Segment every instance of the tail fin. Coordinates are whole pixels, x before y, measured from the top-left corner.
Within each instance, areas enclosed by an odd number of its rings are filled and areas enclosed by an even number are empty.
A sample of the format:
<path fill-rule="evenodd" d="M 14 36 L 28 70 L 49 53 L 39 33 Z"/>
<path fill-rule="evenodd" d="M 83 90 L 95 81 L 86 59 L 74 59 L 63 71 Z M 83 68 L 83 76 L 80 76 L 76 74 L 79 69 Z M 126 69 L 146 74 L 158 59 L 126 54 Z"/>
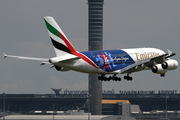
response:
<path fill-rule="evenodd" d="M 46 26 L 48 30 L 49 35 L 50 37 L 55 50 L 56 55 L 58 56 L 62 56 L 68 54 L 73 54 L 75 51 L 76 53 L 76 51 L 72 45 L 63 32 L 56 22 L 52 17 L 46 16 L 48 17 L 44 17 L 44 19 Z"/>

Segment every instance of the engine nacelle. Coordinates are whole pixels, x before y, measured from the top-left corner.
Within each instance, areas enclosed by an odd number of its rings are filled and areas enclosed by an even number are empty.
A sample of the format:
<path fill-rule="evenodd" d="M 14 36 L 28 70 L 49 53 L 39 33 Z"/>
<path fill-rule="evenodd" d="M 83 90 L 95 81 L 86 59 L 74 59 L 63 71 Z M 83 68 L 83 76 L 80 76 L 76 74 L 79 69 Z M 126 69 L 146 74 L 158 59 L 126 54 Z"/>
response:
<path fill-rule="evenodd" d="M 168 60 L 163 63 L 162 64 L 162 68 L 168 70 L 173 70 L 177 68 L 178 66 L 178 62 L 175 60 L 171 59 L 169 60 Z"/>
<path fill-rule="evenodd" d="M 163 69 L 161 64 L 156 64 L 158 65 L 153 66 L 151 70 L 152 70 L 153 73 L 159 74 L 163 74 L 167 72 L 165 69 Z"/>

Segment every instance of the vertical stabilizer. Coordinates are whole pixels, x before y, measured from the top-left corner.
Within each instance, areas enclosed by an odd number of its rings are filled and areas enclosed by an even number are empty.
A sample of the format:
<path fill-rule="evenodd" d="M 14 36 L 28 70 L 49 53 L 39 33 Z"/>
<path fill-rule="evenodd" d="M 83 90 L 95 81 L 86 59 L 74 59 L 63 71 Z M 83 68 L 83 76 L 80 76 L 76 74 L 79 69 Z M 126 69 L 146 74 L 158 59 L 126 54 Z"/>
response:
<path fill-rule="evenodd" d="M 45 17 L 44 18 L 44 19 L 46 26 L 48 30 L 49 35 L 50 37 L 55 50 L 56 55 L 58 56 L 62 56 L 68 54 L 73 54 L 75 51 L 76 53 L 76 51 L 72 45 L 63 32 L 54 19 L 54 18 L 47 16 Z"/>

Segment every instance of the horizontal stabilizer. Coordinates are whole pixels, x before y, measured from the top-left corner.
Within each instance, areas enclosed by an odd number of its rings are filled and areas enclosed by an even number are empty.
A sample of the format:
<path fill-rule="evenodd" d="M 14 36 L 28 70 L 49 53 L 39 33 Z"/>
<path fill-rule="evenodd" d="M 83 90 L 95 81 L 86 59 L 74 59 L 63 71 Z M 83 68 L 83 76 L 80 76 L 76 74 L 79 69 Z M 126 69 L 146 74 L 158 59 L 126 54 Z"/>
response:
<path fill-rule="evenodd" d="M 8 55 L 4 53 L 3 52 L 4 56 L 4 59 L 7 57 L 19 59 L 30 60 L 37 61 L 48 62 L 50 60 L 46 58 L 42 58 L 28 57 L 20 56 Z"/>

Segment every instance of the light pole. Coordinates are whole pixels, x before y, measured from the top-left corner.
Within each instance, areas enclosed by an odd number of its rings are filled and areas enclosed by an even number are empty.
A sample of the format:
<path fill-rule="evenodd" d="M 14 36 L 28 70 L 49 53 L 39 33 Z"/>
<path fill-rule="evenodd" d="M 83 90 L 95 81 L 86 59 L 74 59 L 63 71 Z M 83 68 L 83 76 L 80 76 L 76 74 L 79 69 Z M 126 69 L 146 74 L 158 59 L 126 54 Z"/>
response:
<path fill-rule="evenodd" d="M 169 97 L 167 94 L 165 97 L 166 101 L 165 105 L 166 103 L 166 120 L 167 120 L 167 100 Z"/>
<path fill-rule="evenodd" d="M 5 120 L 5 95 L 7 94 L 3 93 L 3 120 Z"/>
<path fill-rule="evenodd" d="M 55 104 L 53 102 L 53 120 L 54 120 L 54 112 Z"/>
<path fill-rule="evenodd" d="M 89 98 L 88 105 L 88 120 L 90 120 L 90 113 L 89 115 L 90 111 L 90 97 L 93 95 L 88 94 L 88 100 Z"/>

